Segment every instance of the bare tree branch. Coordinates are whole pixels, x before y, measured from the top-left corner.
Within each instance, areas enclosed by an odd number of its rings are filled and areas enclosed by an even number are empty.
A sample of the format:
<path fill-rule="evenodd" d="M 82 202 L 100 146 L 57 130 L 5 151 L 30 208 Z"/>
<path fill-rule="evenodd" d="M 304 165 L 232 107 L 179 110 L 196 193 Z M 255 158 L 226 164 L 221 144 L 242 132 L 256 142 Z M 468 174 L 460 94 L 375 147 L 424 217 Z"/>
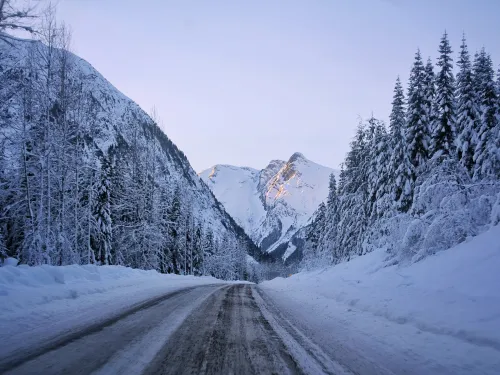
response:
<path fill-rule="evenodd" d="M 6 32 L 10 30 L 21 30 L 32 34 L 36 32 L 32 26 L 31 21 L 36 18 L 35 11 L 35 6 L 29 6 L 22 9 L 16 9 L 16 0 L 0 0 L 0 39 L 9 43 L 7 39 L 11 38 Z"/>

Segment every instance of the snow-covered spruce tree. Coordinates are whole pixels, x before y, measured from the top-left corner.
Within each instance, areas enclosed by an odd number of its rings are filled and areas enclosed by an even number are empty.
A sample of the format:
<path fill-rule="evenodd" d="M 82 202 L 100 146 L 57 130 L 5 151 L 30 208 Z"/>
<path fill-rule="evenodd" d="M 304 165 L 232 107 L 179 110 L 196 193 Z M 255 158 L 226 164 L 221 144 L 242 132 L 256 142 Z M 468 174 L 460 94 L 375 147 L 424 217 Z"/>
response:
<path fill-rule="evenodd" d="M 432 124 L 432 157 L 442 156 L 446 158 L 454 155 L 455 137 L 456 131 L 455 126 L 455 91 L 453 71 L 453 60 L 451 56 L 452 51 L 446 31 L 441 40 L 439 47 L 439 51 L 440 55 L 437 64 L 439 70 L 436 77 L 436 95 L 435 99 L 436 117 Z"/>
<path fill-rule="evenodd" d="M 498 129 L 499 125 L 498 108 L 498 94 L 494 79 L 494 72 L 490 55 L 486 53 L 484 47 L 478 55 L 474 64 L 474 82 L 480 105 L 481 119 L 478 134 L 478 140 L 474 155 L 475 166 L 473 176 L 475 180 L 488 179 L 498 179 L 500 176 L 500 156 L 498 152 Z"/>
<path fill-rule="evenodd" d="M 329 190 L 327 198 L 327 206 L 329 211 L 335 211 L 337 208 L 338 201 L 337 192 L 337 185 L 335 176 L 332 172 L 329 177 Z"/>
<path fill-rule="evenodd" d="M 344 162 L 344 172 L 341 176 L 341 194 L 347 194 L 354 193 L 366 182 L 365 167 L 367 143 L 367 132 L 366 125 L 361 120 L 358 124 L 354 138 L 350 143 L 350 150 L 348 153 Z"/>
<path fill-rule="evenodd" d="M 407 144 L 406 148 L 413 167 L 414 179 L 420 172 L 421 168 L 423 168 L 429 157 L 430 130 L 428 125 L 428 107 L 426 104 L 426 96 L 424 82 L 425 74 L 419 49 L 415 56 L 415 60 L 411 71 L 408 90 L 407 105 L 407 110 L 405 136 Z"/>
<path fill-rule="evenodd" d="M 368 175 L 370 160 L 370 152 L 369 147 L 374 136 L 377 121 L 374 119 L 367 124 L 360 122 L 356 130 L 356 134 L 350 145 L 350 150 L 347 155 L 345 161 L 344 179 L 339 204 L 339 220 L 336 249 L 337 249 L 339 258 L 334 261 L 347 260 L 354 255 L 359 255 L 363 253 L 362 240 L 368 224 L 368 218 L 367 211 L 369 203 L 368 180 Z"/>
<path fill-rule="evenodd" d="M 429 57 L 425 66 L 423 75 L 424 105 L 426 109 L 426 116 L 427 126 L 429 130 L 429 135 L 431 139 L 429 145 L 430 148 L 432 144 L 432 129 L 434 128 L 437 117 L 438 110 L 436 104 L 436 77 L 434 71 L 434 67 L 431 58 Z M 429 153 L 429 157 L 432 157 L 431 153 Z"/>
<path fill-rule="evenodd" d="M 338 186 L 337 190 L 339 195 L 343 193 L 345 191 L 346 179 L 345 171 L 345 167 L 344 163 L 341 163 L 340 166 L 339 179 Z"/>
<path fill-rule="evenodd" d="M 302 263 L 302 267 L 306 269 L 311 269 L 316 268 L 321 260 L 318 253 L 318 248 L 321 235 L 324 233 L 326 222 L 326 215 L 327 207 L 324 202 L 321 202 L 319 206 L 313 214 L 311 223 L 306 227 L 306 242 L 304 246 Z"/>
<path fill-rule="evenodd" d="M 374 132 L 369 147 L 369 156 L 367 175 L 368 180 L 367 182 L 368 196 L 369 198 L 366 213 L 371 223 L 385 214 L 391 206 L 390 198 L 389 167 L 390 154 L 389 143 L 389 137 L 384 123 L 373 118 L 369 121 L 374 123 Z"/>
<path fill-rule="evenodd" d="M 390 128 L 390 135 L 389 146 L 392 151 L 389 161 L 388 170 L 390 193 L 396 208 L 405 213 L 411 207 L 413 191 L 412 168 L 407 149 L 407 142 L 405 136 L 405 125 L 406 121 L 405 110 L 405 101 L 403 89 L 399 77 L 398 77 L 395 84 L 389 128 Z"/>
<path fill-rule="evenodd" d="M 191 270 L 191 274 L 197 276 L 202 275 L 203 259 L 203 238 L 202 227 L 198 224 L 194 233 L 193 246 L 192 251 L 190 268 Z"/>
<path fill-rule="evenodd" d="M 168 265 L 167 272 L 172 273 L 180 273 L 180 266 L 179 262 L 180 244 L 182 240 L 182 233 L 180 229 L 181 222 L 181 211 L 180 190 L 175 190 L 170 206 L 168 210 L 168 223 L 169 233 L 168 253 L 170 254 L 171 264 Z"/>
<path fill-rule="evenodd" d="M 318 251 L 319 255 L 326 263 L 330 264 L 338 258 L 338 254 L 336 246 L 337 231 L 338 229 L 339 205 L 337 185 L 335 176 L 332 172 L 330 176 L 329 185 L 329 191 L 324 216 L 324 224 L 316 229 L 321 231 L 317 240 L 318 242 Z"/>
<path fill-rule="evenodd" d="M 457 137 L 456 141 L 457 151 L 457 157 L 461 165 L 467 169 L 472 176 L 474 169 L 474 152 L 478 141 L 477 134 L 479 130 L 480 120 L 480 115 L 478 103 L 474 88 L 472 71 L 469 53 L 467 47 L 465 35 L 463 35 L 459 59 L 457 63 L 460 69 L 457 74 L 456 87 L 457 109 Z"/>
<path fill-rule="evenodd" d="M 211 230 L 208 229 L 203 233 L 201 245 L 202 246 L 201 257 L 202 255 L 201 264 L 201 274 L 206 275 L 210 274 L 207 266 L 210 262 L 210 257 L 214 255 L 216 243 L 215 245 L 213 234 Z"/>
<path fill-rule="evenodd" d="M 110 179 L 111 175 L 110 171 L 111 167 L 107 161 L 104 161 L 102 167 L 99 181 L 99 185 L 97 189 L 96 206 L 95 210 L 96 222 L 98 235 L 95 240 L 95 245 L 97 250 L 97 254 L 96 258 L 100 264 L 107 265 L 111 263 L 112 232 L 113 234 L 111 215 L 111 190 Z"/>

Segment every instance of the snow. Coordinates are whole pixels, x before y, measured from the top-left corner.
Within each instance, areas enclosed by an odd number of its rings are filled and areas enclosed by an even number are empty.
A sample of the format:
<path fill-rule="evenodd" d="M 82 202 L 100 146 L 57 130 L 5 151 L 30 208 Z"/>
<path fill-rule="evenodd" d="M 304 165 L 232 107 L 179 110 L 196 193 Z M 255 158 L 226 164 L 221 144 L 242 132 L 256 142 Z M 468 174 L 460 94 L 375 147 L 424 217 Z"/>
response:
<path fill-rule="evenodd" d="M 228 165 L 217 165 L 200 173 L 199 176 L 205 181 L 216 197 L 224 206 L 225 209 L 245 231 L 248 235 L 254 231 L 254 228 L 259 226 L 265 216 L 266 212 L 262 202 L 258 196 L 259 171 L 246 167 L 236 167 Z"/>
<path fill-rule="evenodd" d="M 317 339 L 322 341 L 326 347 L 335 348 L 340 343 L 362 353 L 368 361 L 384 358 L 386 369 L 398 373 L 403 356 L 415 373 L 486 374 L 500 374 L 500 242 L 500 226 L 496 226 L 484 233 L 466 242 L 406 267 L 396 266 L 386 266 L 386 252 L 379 250 L 336 266 L 315 271 L 299 273 L 287 278 L 278 278 L 261 284 L 262 289 L 271 297 L 282 310 L 315 332 Z M 363 368 L 362 359 L 358 358 L 355 363 L 361 373 Z"/>
<path fill-rule="evenodd" d="M 326 200 L 328 192 L 329 174 L 338 172 L 309 160 L 299 153 L 294 153 L 287 162 L 276 160 L 271 161 L 268 166 L 260 171 L 252 168 L 227 165 L 217 165 L 200 173 L 200 177 L 209 187 L 217 198 L 224 206 L 226 210 L 255 242 L 261 245 L 263 240 L 272 234 L 277 239 L 263 249 L 270 253 L 282 244 L 287 243 L 298 230 L 307 224 L 312 215 L 322 201 Z M 285 260 L 297 248 L 289 246 L 284 256 Z M 273 233 L 279 231 L 278 236 Z"/>
<path fill-rule="evenodd" d="M 97 321 L 103 321 L 116 314 L 137 304 L 186 287 L 220 283 L 227 283 L 211 277 L 198 277 L 160 274 L 153 270 L 147 271 L 118 266 L 95 266 L 91 265 L 49 266 L 30 267 L 21 265 L 17 267 L 5 266 L 0 268 L 0 341 L 5 344 L 0 347 L 0 357 L 19 349 L 36 343 L 46 337 L 52 337 L 67 330 L 86 326 Z"/>
<path fill-rule="evenodd" d="M 18 266 L 16 265 L 20 262 L 15 258 L 13 258 L 9 257 L 5 259 L 1 265 L 4 266 Z"/>
<path fill-rule="evenodd" d="M 295 251 L 297 247 L 294 244 L 290 243 L 287 248 L 283 256 L 284 259 L 286 259 Z"/>

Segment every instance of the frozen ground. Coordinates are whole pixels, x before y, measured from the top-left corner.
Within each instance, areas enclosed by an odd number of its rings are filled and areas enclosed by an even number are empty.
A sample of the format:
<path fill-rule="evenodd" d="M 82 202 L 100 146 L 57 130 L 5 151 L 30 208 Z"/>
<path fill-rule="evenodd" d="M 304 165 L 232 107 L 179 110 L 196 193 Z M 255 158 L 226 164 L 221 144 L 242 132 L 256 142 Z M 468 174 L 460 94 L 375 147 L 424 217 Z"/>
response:
<path fill-rule="evenodd" d="M 44 337 L 34 346 L 24 347 L 9 355 L 0 357 L 0 372 L 11 375 L 42 374 L 240 374 L 345 374 L 344 369 L 325 355 L 322 351 L 295 328 L 281 320 L 273 318 L 275 312 L 265 303 L 254 285 L 241 283 L 203 285 L 177 290 L 110 319 L 78 329 L 71 327 L 59 336 L 48 340 Z M 13 336 L 5 338 L 1 345 L 8 345 Z"/>
<path fill-rule="evenodd" d="M 336 266 L 312 272 L 300 273 L 285 279 L 280 278 L 265 282 L 260 286 L 264 297 L 280 311 L 283 319 L 304 330 L 329 356 L 355 373 L 365 374 L 500 374 L 500 226 L 495 226 L 487 232 L 451 249 L 437 254 L 408 267 L 384 266 L 385 252 L 378 251 Z"/>
<path fill-rule="evenodd" d="M 186 287 L 222 283 L 222 281 L 209 277 L 163 275 L 153 271 L 145 271 L 117 266 L 74 266 L 57 267 L 49 266 L 32 267 L 22 266 L 16 267 L 10 266 L 0 267 L 0 344 L 0 358 L 5 358 L 12 354 L 48 341 L 61 335 L 103 322 L 129 309 L 137 307 L 142 303 Z"/>

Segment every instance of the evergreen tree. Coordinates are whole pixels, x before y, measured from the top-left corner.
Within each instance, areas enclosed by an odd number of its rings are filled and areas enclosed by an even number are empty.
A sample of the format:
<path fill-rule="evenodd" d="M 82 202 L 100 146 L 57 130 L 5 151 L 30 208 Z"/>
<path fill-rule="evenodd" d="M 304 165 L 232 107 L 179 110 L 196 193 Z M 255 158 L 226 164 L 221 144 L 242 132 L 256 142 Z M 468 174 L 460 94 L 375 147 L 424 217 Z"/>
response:
<path fill-rule="evenodd" d="M 335 206 L 337 197 L 337 187 L 335 175 L 332 172 L 329 177 L 329 191 L 327 199 L 327 207 L 330 208 Z"/>
<path fill-rule="evenodd" d="M 478 134 L 478 141 L 474 155 L 475 166 L 473 175 L 475 180 L 479 180 L 485 178 L 490 179 L 500 176 L 500 162 L 498 152 L 498 138 L 497 136 L 499 123 L 498 114 L 498 97 L 497 90 L 494 79 L 494 74 L 491 57 L 482 49 L 477 58 L 474 65 L 474 70 L 476 91 L 479 97 L 481 118 Z"/>
<path fill-rule="evenodd" d="M 366 183 L 365 169 L 367 137 L 366 125 L 361 121 L 360 121 L 357 127 L 355 136 L 350 145 L 350 150 L 347 155 L 344 164 L 344 172 L 341 176 L 341 185 L 342 193 L 348 194 L 355 192 Z"/>
<path fill-rule="evenodd" d="M 463 36 L 459 58 L 457 64 L 460 70 L 457 75 L 456 87 L 457 109 L 457 157 L 461 165 L 464 167 L 472 174 L 474 169 L 474 151 L 477 144 L 477 133 L 479 129 L 480 119 L 480 115 L 473 79 L 470 58 L 466 43 L 465 36 Z"/>
<path fill-rule="evenodd" d="M 405 136 L 405 101 L 403 89 L 399 77 L 398 77 L 395 85 L 392 106 L 392 110 L 390 116 L 390 145 L 392 152 L 389 160 L 388 173 L 390 180 L 391 190 L 391 194 L 397 209 L 405 212 L 410 208 L 412 200 L 412 167 L 407 150 L 407 142 Z"/>
<path fill-rule="evenodd" d="M 426 109 L 426 125 L 429 130 L 429 136 L 432 136 L 432 130 L 435 126 L 437 110 L 436 101 L 436 79 L 432 62 L 430 58 L 428 58 L 426 65 L 424 69 L 424 77 L 423 81 L 424 91 L 424 105 Z"/>
<path fill-rule="evenodd" d="M 407 144 L 406 148 L 411 162 L 413 166 L 415 174 L 418 174 L 420 168 L 427 162 L 429 155 L 429 144 L 430 140 L 428 124 L 428 108 L 426 105 L 424 87 L 424 68 L 422 62 L 420 51 L 418 50 L 415 56 L 415 60 L 411 71 L 408 92 L 407 120 L 406 122 L 405 137 Z"/>
<path fill-rule="evenodd" d="M 110 175 L 111 177 L 109 163 L 104 161 L 101 173 L 100 184 L 97 191 L 96 214 L 97 232 L 96 245 L 98 253 L 96 258 L 101 264 L 106 265 L 111 264 L 112 229 L 111 210 L 111 196 Z"/>
<path fill-rule="evenodd" d="M 324 232 L 326 223 L 326 217 L 327 207 L 322 201 L 319 206 L 313 215 L 312 223 L 306 228 L 306 242 L 304 250 L 304 258 L 303 262 L 305 263 L 307 268 L 312 266 L 313 261 L 318 258 L 318 248 L 320 237 Z"/>
<path fill-rule="evenodd" d="M 436 78 L 436 96 L 435 100 L 436 106 L 436 118 L 433 124 L 432 133 L 432 150 L 433 156 L 438 155 L 442 155 L 446 157 L 453 155 L 456 130 L 455 127 L 455 98 L 454 81 L 452 59 L 451 54 L 452 52 L 446 31 L 441 40 L 439 48 L 440 55 L 437 64 L 440 69 Z"/>
<path fill-rule="evenodd" d="M 181 210 L 180 191 L 176 190 L 167 213 L 167 222 L 169 230 L 168 233 L 169 237 L 168 252 L 168 256 L 171 260 L 167 272 L 179 274 L 181 270 L 180 254 L 181 250 L 180 248 L 183 240 L 182 236 L 181 227 L 182 220 L 181 215 Z"/>
<path fill-rule="evenodd" d="M 201 225 L 197 225 L 194 234 L 194 242 L 193 251 L 191 259 L 192 263 L 191 264 L 191 274 L 196 276 L 202 275 L 203 257 L 203 237 Z"/>
<path fill-rule="evenodd" d="M 345 192 L 346 180 L 346 175 L 345 170 L 344 163 L 341 163 L 340 166 L 339 178 L 338 191 L 339 194 L 343 194 Z"/>
<path fill-rule="evenodd" d="M 369 155 L 368 170 L 367 174 L 368 204 L 366 211 L 367 216 L 373 221 L 382 215 L 386 207 L 385 197 L 389 192 L 389 185 L 388 181 L 389 177 L 388 171 L 390 155 L 389 154 L 389 148 L 388 135 L 384 123 L 373 118 L 369 121 L 374 123 L 374 132 L 368 149 Z"/>
<path fill-rule="evenodd" d="M 337 234 L 339 202 L 337 185 L 335 175 L 330 173 L 329 188 L 329 192 L 327 200 L 326 210 L 324 216 L 324 222 L 323 226 L 320 230 L 322 231 L 318 237 L 318 250 L 324 254 L 323 258 L 326 258 L 330 264 L 334 259 L 338 258 L 338 253 L 335 244 Z"/>

